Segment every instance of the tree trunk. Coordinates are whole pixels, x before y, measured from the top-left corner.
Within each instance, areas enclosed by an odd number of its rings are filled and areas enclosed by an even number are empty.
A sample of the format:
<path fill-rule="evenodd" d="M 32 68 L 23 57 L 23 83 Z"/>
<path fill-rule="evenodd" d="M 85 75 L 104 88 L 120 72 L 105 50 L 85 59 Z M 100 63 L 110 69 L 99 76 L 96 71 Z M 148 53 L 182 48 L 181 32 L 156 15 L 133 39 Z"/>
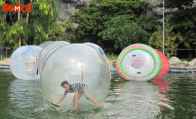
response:
<path fill-rule="evenodd" d="M 19 33 L 19 47 L 21 47 L 22 43 L 21 37 Z M 18 22 L 20 19 L 20 10 L 18 13 Z M 20 0 L 18 0 L 18 4 L 20 4 Z"/>
<path fill-rule="evenodd" d="M 28 24 L 29 16 L 29 12 L 27 12 L 26 23 L 27 24 Z M 30 0 L 30 4 L 32 1 L 33 0 Z"/>

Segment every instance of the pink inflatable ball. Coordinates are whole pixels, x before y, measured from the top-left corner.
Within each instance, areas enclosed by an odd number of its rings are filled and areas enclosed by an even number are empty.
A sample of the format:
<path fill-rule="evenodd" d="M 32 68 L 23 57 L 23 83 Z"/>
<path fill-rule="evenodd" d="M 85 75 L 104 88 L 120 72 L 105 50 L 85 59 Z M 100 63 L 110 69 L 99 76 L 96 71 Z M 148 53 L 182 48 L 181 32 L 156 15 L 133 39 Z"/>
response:
<path fill-rule="evenodd" d="M 38 63 L 38 65 L 39 63 L 38 68 L 40 74 L 42 67 L 46 60 L 49 56 L 50 55 L 54 52 L 56 52 L 54 51 L 58 49 L 58 48 L 71 44 L 65 41 L 54 41 L 52 42 L 48 43 L 50 44 L 45 45 L 45 46 L 41 51 L 39 55 Z"/>
<path fill-rule="evenodd" d="M 23 46 L 19 48 L 18 48 L 12 53 L 11 57 L 10 68 L 12 73 L 16 78 L 26 80 L 30 80 L 39 79 L 40 77 L 37 73 L 37 60 L 40 52 L 42 48 L 38 46 L 30 45 L 28 46 Z"/>
<path fill-rule="evenodd" d="M 155 79 L 155 80 L 158 79 L 162 78 L 164 76 L 168 73 L 169 69 L 169 62 L 167 58 L 164 54 L 157 50 L 155 50 L 158 54 L 160 57 L 162 65 L 161 64 L 161 69 L 159 74 Z"/>
<path fill-rule="evenodd" d="M 65 89 L 61 87 L 61 83 L 66 80 L 67 81 L 71 84 L 76 83 L 85 83 L 88 87 L 88 91 L 90 96 L 94 97 L 97 101 L 97 102 L 101 104 L 106 97 L 109 91 L 110 83 L 111 79 L 110 72 L 107 65 L 105 60 L 101 55 L 97 53 L 91 48 L 82 44 L 71 44 L 66 46 L 65 46 L 58 49 L 49 56 L 43 66 L 41 73 L 41 87 L 45 98 L 50 102 L 54 104 L 56 104 L 61 97 L 63 96 Z M 65 108 L 65 110 L 73 109 L 73 101 L 74 93 L 71 93 L 67 94 L 64 100 L 60 105 L 61 108 Z M 85 96 L 82 96 L 79 101 L 80 110 L 81 109 L 92 109 L 94 108 L 94 104 L 90 101 L 85 98 Z"/>
<path fill-rule="evenodd" d="M 152 80 L 156 78 L 160 78 L 162 77 L 168 72 L 169 66 L 167 62 L 168 62 L 166 57 L 164 57 L 155 50 L 149 46 L 142 44 L 133 44 L 124 49 L 120 54 L 117 61 L 116 67 L 119 74 L 124 78 L 128 80 L 143 81 L 148 81 Z"/>

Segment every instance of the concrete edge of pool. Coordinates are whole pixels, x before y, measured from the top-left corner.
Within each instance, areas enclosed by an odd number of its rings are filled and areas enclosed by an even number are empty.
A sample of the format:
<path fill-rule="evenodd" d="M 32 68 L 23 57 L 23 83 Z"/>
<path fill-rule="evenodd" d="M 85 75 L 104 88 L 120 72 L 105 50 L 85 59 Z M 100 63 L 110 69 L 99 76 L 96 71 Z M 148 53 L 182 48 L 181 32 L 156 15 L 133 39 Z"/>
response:
<path fill-rule="evenodd" d="M 169 72 L 174 73 L 196 73 L 196 68 L 189 69 L 183 68 L 171 68 L 170 67 Z M 9 70 L 10 69 L 10 65 L 0 65 L 0 70 Z M 110 72 L 117 73 L 117 70 L 114 68 L 110 68 Z"/>

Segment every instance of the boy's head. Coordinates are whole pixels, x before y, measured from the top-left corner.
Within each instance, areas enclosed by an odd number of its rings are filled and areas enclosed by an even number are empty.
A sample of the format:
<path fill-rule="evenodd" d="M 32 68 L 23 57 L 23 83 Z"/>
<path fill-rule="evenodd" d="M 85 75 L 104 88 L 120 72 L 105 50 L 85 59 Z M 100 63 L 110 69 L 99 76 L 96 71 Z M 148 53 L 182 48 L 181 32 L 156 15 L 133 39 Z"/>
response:
<path fill-rule="evenodd" d="M 70 85 L 68 81 L 63 81 L 61 84 L 61 85 L 64 89 L 69 90 L 70 89 Z"/>

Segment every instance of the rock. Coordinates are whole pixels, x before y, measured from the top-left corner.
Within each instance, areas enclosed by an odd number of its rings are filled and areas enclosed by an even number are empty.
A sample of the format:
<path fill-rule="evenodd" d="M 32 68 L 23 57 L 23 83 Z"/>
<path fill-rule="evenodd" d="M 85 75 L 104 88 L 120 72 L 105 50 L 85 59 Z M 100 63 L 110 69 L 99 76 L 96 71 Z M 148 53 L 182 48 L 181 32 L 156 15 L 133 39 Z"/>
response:
<path fill-rule="evenodd" d="M 195 69 L 196 67 L 196 58 L 191 61 L 192 62 L 183 61 L 183 62 L 179 59 L 176 57 L 171 57 L 169 60 L 170 68 L 174 68 L 185 69 Z"/>
<path fill-rule="evenodd" d="M 145 0 L 149 2 L 151 6 L 156 6 L 160 4 L 161 4 L 162 0 Z"/>
<path fill-rule="evenodd" d="M 192 8 L 195 8 L 196 6 L 196 0 L 194 0 L 192 6 Z"/>
<path fill-rule="evenodd" d="M 112 60 L 112 61 L 107 58 L 106 57 L 106 61 L 107 63 L 109 68 L 116 68 L 116 60 Z"/>
<path fill-rule="evenodd" d="M 58 9 L 60 13 L 60 19 L 58 20 L 63 21 L 68 20 L 73 13 L 77 10 L 83 6 L 88 6 L 89 2 L 89 0 L 58 0 L 56 1 Z"/>
<path fill-rule="evenodd" d="M 163 8 L 161 7 L 154 7 L 152 10 L 154 14 L 158 16 L 162 16 L 163 14 Z M 177 11 L 179 9 L 177 8 L 165 8 L 165 14 L 170 14 Z"/>
<path fill-rule="evenodd" d="M 184 61 L 182 62 L 183 66 L 184 67 L 188 67 L 189 63 L 190 62 Z"/>
<path fill-rule="evenodd" d="M 10 65 L 10 59 L 4 59 L 6 60 L 0 61 L 0 65 Z"/>
<path fill-rule="evenodd" d="M 149 3 L 147 11 L 147 15 L 149 16 L 153 16 L 156 20 L 161 21 L 162 21 L 163 12 L 163 8 L 161 4 L 162 4 L 163 0 L 142 0 L 145 1 L 149 2 Z M 179 9 L 177 8 L 165 8 L 165 14 L 170 14 L 177 11 Z"/>
<path fill-rule="evenodd" d="M 194 59 L 193 60 L 189 62 L 188 66 L 191 68 L 196 68 L 196 58 Z"/>
<path fill-rule="evenodd" d="M 112 63 L 113 68 L 117 67 L 116 66 L 116 60 L 113 60 Z"/>
<path fill-rule="evenodd" d="M 181 60 L 176 57 L 171 57 L 169 60 L 170 67 L 174 68 L 181 67 L 182 69 L 183 65 L 183 64 Z"/>
<path fill-rule="evenodd" d="M 106 57 L 106 61 L 107 63 L 109 68 L 113 67 L 112 66 L 112 65 L 111 61 L 107 58 Z"/>

